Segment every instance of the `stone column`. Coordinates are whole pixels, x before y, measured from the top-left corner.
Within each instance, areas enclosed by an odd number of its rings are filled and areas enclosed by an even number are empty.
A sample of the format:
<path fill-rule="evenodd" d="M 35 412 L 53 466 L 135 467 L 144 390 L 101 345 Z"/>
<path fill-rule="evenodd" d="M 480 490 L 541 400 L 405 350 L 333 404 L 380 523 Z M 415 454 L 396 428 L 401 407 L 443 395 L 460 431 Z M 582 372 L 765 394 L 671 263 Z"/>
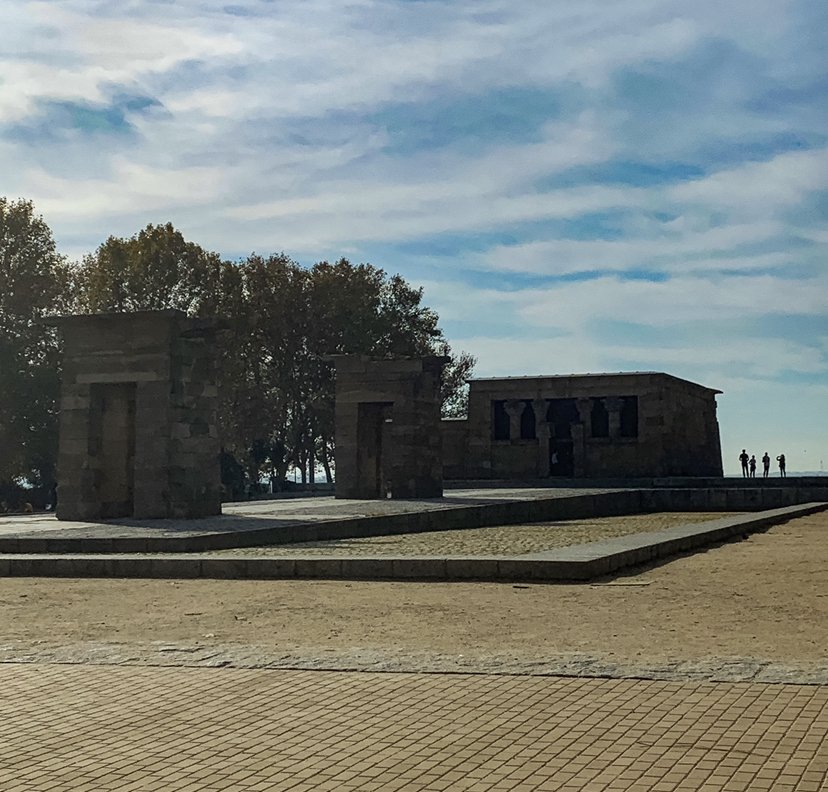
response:
<path fill-rule="evenodd" d="M 525 402 L 521 400 L 510 400 L 505 402 L 504 408 L 510 419 L 510 440 L 520 439 L 521 435 L 521 417 L 526 406 Z"/>
<path fill-rule="evenodd" d="M 550 459 L 551 426 L 547 421 L 541 425 L 536 427 L 536 431 L 538 439 L 538 462 L 537 467 L 539 476 L 543 478 L 551 476 Z"/>
<path fill-rule="evenodd" d="M 621 412 L 623 404 L 623 400 L 619 397 L 608 397 L 603 400 L 608 416 L 609 434 L 610 438 L 617 438 L 620 436 L 621 416 Z"/>
<path fill-rule="evenodd" d="M 588 433 L 591 426 L 591 413 L 592 403 L 590 398 L 586 397 L 581 397 L 576 399 L 576 406 L 578 413 L 580 422 Z"/>
<path fill-rule="evenodd" d="M 571 430 L 573 445 L 573 462 L 574 474 L 576 478 L 587 476 L 586 444 L 585 440 L 588 430 L 591 425 L 591 399 L 584 397 L 576 399 L 576 406 L 579 416 L 579 423 L 572 425 Z"/>
<path fill-rule="evenodd" d="M 585 438 L 584 425 L 580 423 L 571 425 L 571 434 L 573 445 L 573 476 L 578 478 L 586 476 L 585 461 Z"/>
<path fill-rule="evenodd" d="M 531 405 L 535 415 L 536 434 L 538 441 L 538 449 L 537 468 L 539 477 L 547 477 L 551 475 L 550 464 L 550 448 L 551 426 L 547 419 L 548 404 L 545 399 L 534 399 Z"/>

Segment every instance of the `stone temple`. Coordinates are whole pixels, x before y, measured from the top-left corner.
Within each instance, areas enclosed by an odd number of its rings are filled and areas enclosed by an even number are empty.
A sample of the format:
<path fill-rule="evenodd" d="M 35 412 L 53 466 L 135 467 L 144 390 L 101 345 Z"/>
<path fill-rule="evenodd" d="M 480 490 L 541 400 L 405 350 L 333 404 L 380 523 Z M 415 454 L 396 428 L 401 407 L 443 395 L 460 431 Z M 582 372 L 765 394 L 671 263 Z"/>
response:
<path fill-rule="evenodd" d="M 83 520 L 122 517 L 150 518 L 207 516 L 221 513 L 219 456 L 220 446 L 216 422 L 217 392 L 214 367 L 215 323 L 211 320 L 190 319 L 178 310 L 62 317 L 54 320 L 64 336 L 64 350 L 58 466 L 58 519 Z"/>
<path fill-rule="evenodd" d="M 447 479 L 625 478 L 684 476 L 721 477 L 723 473 L 715 396 L 722 392 L 659 371 L 629 373 L 475 379 L 470 381 L 468 419 L 442 421 L 444 474 Z"/>
<path fill-rule="evenodd" d="M 605 479 L 723 476 L 715 396 L 721 392 L 665 373 L 653 372 L 471 379 L 467 419 L 440 420 L 441 376 L 447 357 L 379 360 L 357 355 L 331 356 L 336 369 L 336 497 L 341 498 L 441 498 L 444 479 L 466 480 Z M 58 517 L 69 521 L 114 518 L 194 518 L 221 513 L 220 444 L 216 419 L 218 398 L 215 376 L 216 322 L 189 318 L 177 310 L 61 317 L 53 321 L 65 336 L 58 464 Z"/>

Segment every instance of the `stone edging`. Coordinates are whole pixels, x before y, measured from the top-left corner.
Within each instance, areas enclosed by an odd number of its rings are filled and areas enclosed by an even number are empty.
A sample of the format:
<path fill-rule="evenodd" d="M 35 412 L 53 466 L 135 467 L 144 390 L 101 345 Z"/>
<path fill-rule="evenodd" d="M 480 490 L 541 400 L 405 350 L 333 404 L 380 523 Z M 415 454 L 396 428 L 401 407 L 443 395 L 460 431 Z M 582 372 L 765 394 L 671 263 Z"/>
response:
<path fill-rule="evenodd" d="M 56 646 L 16 644 L 0 647 L 0 664 L 53 664 L 180 668 L 217 668 L 339 672 L 469 674 L 660 680 L 677 681 L 746 682 L 772 684 L 828 685 L 828 664 L 780 662 L 762 658 L 705 656 L 681 659 L 625 659 L 576 652 L 535 655 L 500 653 L 496 654 L 460 655 L 427 651 L 360 649 L 331 650 L 309 647 L 287 651 L 267 646 L 202 643 L 137 642 L 133 643 L 83 642 Z"/>

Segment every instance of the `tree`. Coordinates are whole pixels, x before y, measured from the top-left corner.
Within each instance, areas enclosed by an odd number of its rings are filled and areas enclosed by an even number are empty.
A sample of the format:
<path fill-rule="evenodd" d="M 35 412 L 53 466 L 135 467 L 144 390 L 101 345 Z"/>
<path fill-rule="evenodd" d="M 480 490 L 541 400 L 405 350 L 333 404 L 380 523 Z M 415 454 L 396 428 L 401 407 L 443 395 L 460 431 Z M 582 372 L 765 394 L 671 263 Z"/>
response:
<path fill-rule="evenodd" d="M 451 349 L 447 342 L 440 347 L 440 353 L 450 359 L 443 372 L 441 387 L 442 413 L 444 418 L 462 418 L 467 416 L 468 410 L 468 389 L 467 380 L 471 377 L 476 360 L 472 355 L 466 352 L 461 352 L 456 356 L 452 354 Z"/>
<path fill-rule="evenodd" d="M 175 308 L 192 315 L 209 315 L 218 311 L 222 293 L 219 287 L 223 272 L 222 262 L 218 254 L 206 251 L 198 245 L 188 241 L 168 222 L 164 225 L 149 225 L 129 239 L 110 237 L 92 254 L 86 256 L 78 273 L 79 296 L 82 306 L 90 312 L 126 312 Z"/>
<path fill-rule="evenodd" d="M 250 474 L 266 473 L 276 485 L 284 479 L 289 465 L 297 459 L 306 443 L 301 436 L 302 424 L 295 418 L 301 406 L 307 358 L 305 332 L 308 320 L 307 287 L 308 272 L 282 253 L 265 257 L 254 254 L 236 265 L 242 286 L 243 311 L 231 318 L 233 353 L 237 367 L 232 383 L 238 419 L 233 445 L 236 453 L 245 454 L 253 469 Z"/>
<path fill-rule="evenodd" d="M 59 346 L 55 331 L 39 322 L 43 317 L 68 311 L 73 303 L 69 269 L 63 257 L 58 254 L 51 231 L 41 216 L 36 215 L 32 203 L 25 200 L 12 201 L 0 196 L 0 483 L 21 480 L 49 489 L 54 485 L 57 450 L 57 402 L 59 395 Z"/>

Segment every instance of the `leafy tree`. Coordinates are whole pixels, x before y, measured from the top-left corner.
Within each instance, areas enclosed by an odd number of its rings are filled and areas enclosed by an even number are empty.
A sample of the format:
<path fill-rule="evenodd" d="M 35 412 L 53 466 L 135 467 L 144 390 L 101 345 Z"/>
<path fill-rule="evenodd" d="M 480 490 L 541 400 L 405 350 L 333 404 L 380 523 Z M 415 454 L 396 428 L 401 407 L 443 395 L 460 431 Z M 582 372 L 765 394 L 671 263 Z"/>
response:
<path fill-rule="evenodd" d="M 38 321 L 45 316 L 65 312 L 71 308 L 70 271 L 63 257 L 58 254 L 51 231 L 41 216 L 37 215 L 31 202 L 24 200 L 12 201 L 0 196 L 0 483 L 23 479 L 50 490 L 54 483 L 57 448 L 57 401 L 59 394 L 59 349 L 55 331 Z"/>
<path fill-rule="evenodd" d="M 471 376 L 477 360 L 468 352 L 461 352 L 457 355 L 453 354 L 448 343 L 443 343 L 440 348 L 440 354 L 449 357 L 449 361 L 443 372 L 443 378 L 441 386 L 442 414 L 444 418 L 461 418 L 466 416 L 468 412 L 468 388 L 467 381 Z"/>
<path fill-rule="evenodd" d="M 295 417 L 301 401 L 306 355 L 305 330 L 308 315 L 307 292 L 308 272 L 282 253 L 265 258 L 254 254 L 237 265 L 242 287 L 244 309 L 242 314 L 232 318 L 234 356 L 239 367 L 233 383 L 237 398 L 244 407 L 240 412 L 234 446 L 239 453 L 246 448 L 249 461 L 270 476 L 274 483 L 282 481 L 302 442 Z"/>
<path fill-rule="evenodd" d="M 130 238 L 111 237 L 72 270 L 58 253 L 50 230 L 29 201 L 0 201 L 0 489 L 21 478 L 48 488 L 54 484 L 56 455 L 59 343 L 54 330 L 38 320 L 48 315 L 75 311 L 114 312 L 176 308 L 193 315 L 217 317 L 223 325 L 217 352 L 219 360 L 220 424 L 224 447 L 222 467 L 235 494 L 265 473 L 278 485 L 292 464 L 311 480 L 318 460 L 332 479 L 334 420 L 334 380 L 329 354 L 354 353 L 382 357 L 444 354 L 451 357 L 444 383 L 444 411 L 454 416 L 463 410 L 464 381 L 475 362 L 468 354 L 453 355 L 439 328 L 437 315 L 422 303 L 422 291 L 370 264 L 352 264 L 345 259 L 305 269 L 282 253 L 265 257 L 254 254 L 233 264 L 187 240 L 170 224 L 148 226 Z"/>
<path fill-rule="evenodd" d="M 176 308 L 193 315 L 213 314 L 218 308 L 217 300 L 222 295 L 219 286 L 223 269 L 220 257 L 185 239 L 170 223 L 158 226 L 150 225 L 129 239 L 110 237 L 92 254 L 85 257 L 78 274 L 81 304 L 90 312 L 127 312 Z"/>

